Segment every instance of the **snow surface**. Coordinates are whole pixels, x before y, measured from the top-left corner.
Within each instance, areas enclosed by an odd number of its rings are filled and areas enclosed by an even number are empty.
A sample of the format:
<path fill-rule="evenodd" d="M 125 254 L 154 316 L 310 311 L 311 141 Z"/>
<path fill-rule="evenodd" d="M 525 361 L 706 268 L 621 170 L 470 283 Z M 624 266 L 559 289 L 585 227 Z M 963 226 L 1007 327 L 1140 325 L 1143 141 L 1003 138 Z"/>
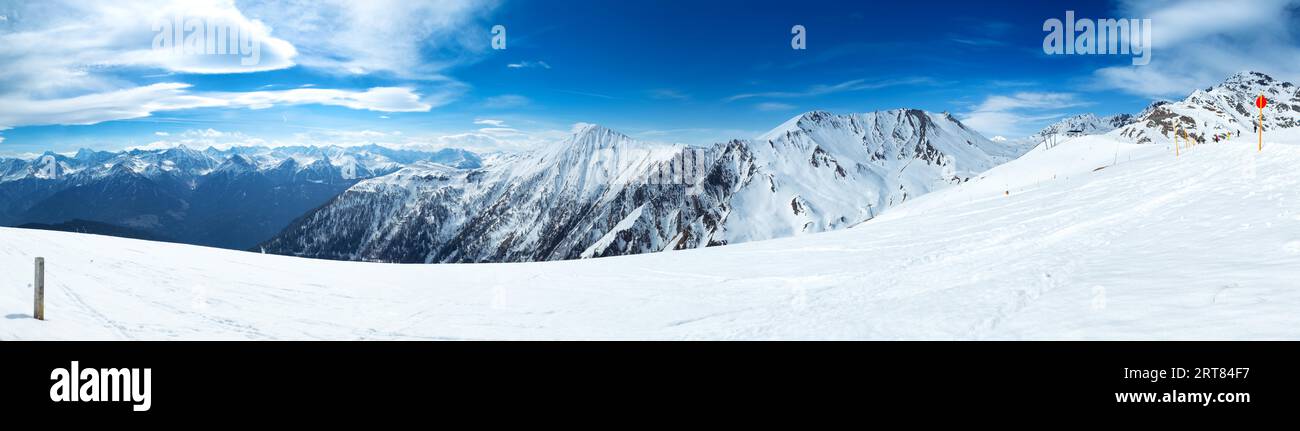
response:
<path fill-rule="evenodd" d="M 0 228 L 0 339 L 1013 339 L 1300 339 L 1300 130 L 1268 134 L 1263 153 L 1256 153 L 1254 136 L 1195 147 L 1176 158 L 1170 146 L 1125 144 L 1110 136 L 1079 137 L 1049 149 L 1040 148 L 965 183 L 914 199 L 852 229 L 718 247 L 606 258 L 534 263 L 402 265 L 315 260 L 60 232 Z M 47 257 L 46 322 L 30 319 L 32 257 Z"/>

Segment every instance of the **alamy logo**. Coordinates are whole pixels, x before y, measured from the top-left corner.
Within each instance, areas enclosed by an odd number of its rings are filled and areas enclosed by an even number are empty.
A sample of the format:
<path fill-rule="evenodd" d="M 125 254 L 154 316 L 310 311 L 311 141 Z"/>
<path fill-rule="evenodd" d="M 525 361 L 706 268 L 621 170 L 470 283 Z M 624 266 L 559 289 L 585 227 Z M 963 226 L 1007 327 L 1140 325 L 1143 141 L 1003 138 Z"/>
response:
<path fill-rule="evenodd" d="M 1066 11 L 1064 22 L 1054 18 L 1046 20 L 1043 25 L 1043 30 L 1048 32 L 1043 42 L 1043 52 L 1049 55 L 1070 54 L 1094 54 L 1133 55 L 1132 65 L 1146 65 L 1150 63 L 1152 47 L 1151 19 L 1101 19 L 1095 20 L 1084 18 L 1076 20 L 1074 11 Z"/>
<path fill-rule="evenodd" d="M 494 25 L 491 29 L 492 38 L 491 39 L 491 47 L 495 50 L 504 50 L 507 48 L 506 27 L 502 25 Z"/>
<path fill-rule="evenodd" d="M 595 152 L 590 165 L 597 168 L 594 172 L 604 177 L 593 179 L 602 182 L 621 185 L 640 184 L 662 186 L 694 186 L 708 175 L 709 162 L 706 150 L 697 148 L 687 148 L 666 157 L 653 151 L 640 149 L 626 149 L 621 147 L 617 149 L 602 149 Z"/>
<path fill-rule="evenodd" d="M 164 19 L 154 22 L 152 30 L 156 33 L 151 46 L 156 51 L 169 50 L 176 55 L 239 55 L 241 66 L 255 66 L 260 64 L 261 48 L 261 41 L 251 28 L 223 19 L 188 18 L 178 15 L 169 20 Z"/>
<path fill-rule="evenodd" d="M 70 369 L 58 368 L 51 371 L 50 378 L 53 382 L 49 395 L 52 402 L 118 402 L 123 401 L 136 403 L 132 407 L 134 411 L 148 411 L 151 406 L 150 394 L 151 388 L 151 369 L 128 368 L 79 369 L 79 361 L 71 361 Z"/>

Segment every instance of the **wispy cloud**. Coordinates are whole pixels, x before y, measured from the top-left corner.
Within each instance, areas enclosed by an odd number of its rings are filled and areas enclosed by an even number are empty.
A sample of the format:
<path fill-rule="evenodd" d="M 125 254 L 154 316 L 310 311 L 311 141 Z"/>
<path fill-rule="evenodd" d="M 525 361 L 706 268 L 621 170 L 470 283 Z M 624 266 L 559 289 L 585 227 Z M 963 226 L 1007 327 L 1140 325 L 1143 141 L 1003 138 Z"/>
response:
<path fill-rule="evenodd" d="M 508 126 L 505 121 L 493 119 L 476 119 L 473 123 L 477 125 L 487 126 L 488 127 L 479 128 L 477 132 L 498 137 L 520 135 L 525 133 L 513 127 Z"/>
<path fill-rule="evenodd" d="M 299 50 L 298 63 L 306 67 L 348 75 L 384 74 L 404 79 L 437 81 L 448 79 L 442 72 L 454 66 L 477 61 L 488 49 L 488 39 L 469 29 L 487 29 L 486 16 L 500 4 L 494 0 L 403 1 L 397 0 L 358 1 L 344 0 L 251 0 L 238 2 L 240 8 L 264 21 L 281 37 L 293 43 Z"/>
<path fill-rule="evenodd" d="M 927 77 L 912 77 L 908 78 L 879 80 L 857 79 L 831 85 L 816 85 L 800 91 L 778 91 L 737 94 L 724 99 L 728 102 L 754 98 L 805 98 L 847 92 L 881 89 L 896 86 L 934 84 L 934 80 Z"/>
<path fill-rule="evenodd" d="M 599 93 L 579 91 L 569 90 L 554 90 L 562 93 L 578 95 L 596 98 L 611 100 L 619 100 L 620 98 L 613 96 Z"/>
<path fill-rule="evenodd" d="M 468 86 L 442 73 L 456 65 L 477 60 L 486 49 L 486 41 L 463 30 L 481 22 L 497 1 L 373 1 L 151 0 L 124 2 L 90 2 L 71 0 L 15 3 L 11 29 L 0 35 L 0 128 L 41 124 L 93 124 L 105 121 L 146 117 L 155 112 L 202 108 L 263 108 L 280 105 L 316 104 L 386 112 L 422 112 L 451 102 L 468 91 Z M 261 72 L 298 66 L 329 74 L 364 75 L 392 82 L 391 86 L 364 90 L 312 88 L 310 83 L 292 91 L 198 92 L 183 82 L 156 83 L 152 78 L 175 77 L 181 81 L 186 74 L 225 74 Z M 251 34 L 261 48 L 257 63 L 245 66 L 237 55 L 180 55 L 152 46 L 154 24 L 179 16 L 204 22 L 228 23 Z"/>
<path fill-rule="evenodd" d="M 522 61 L 520 62 L 507 64 L 507 68 L 516 69 L 541 68 L 542 69 L 551 69 L 551 66 L 547 63 L 543 61 Z"/>
<path fill-rule="evenodd" d="M 690 96 L 676 89 L 652 89 L 647 92 L 648 96 L 653 99 L 660 100 L 686 100 L 690 99 Z"/>
<path fill-rule="evenodd" d="M 879 56 L 886 52 L 903 49 L 904 45 L 900 43 L 848 43 L 840 44 L 816 51 L 808 56 L 799 60 L 785 65 L 784 69 L 794 69 L 836 61 L 848 58 L 867 58 Z M 758 66 L 759 69 L 766 69 L 772 67 L 772 63 L 765 63 Z"/>
<path fill-rule="evenodd" d="M 1007 44 L 1000 40 L 975 37 L 954 36 L 949 38 L 950 41 L 964 45 L 978 47 L 988 47 L 1003 46 Z"/>
<path fill-rule="evenodd" d="M 200 149 L 211 147 L 223 149 L 238 146 L 278 146 L 289 145 L 284 142 L 273 142 L 234 131 L 223 131 L 210 128 L 204 129 L 190 129 L 176 134 L 164 133 L 155 133 L 160 139 L 141 145 L 131 145 L 123 148 L 127 150 L 139 149 L 148 150 L 168 149 L 182 146 L 192 148 Z"/>
<path fill-rule="evenodd" d="M 966 18 L 957 20 L 957 26 L 961 28 L 960 33 L 955 33 L 948 35 L 949 41 L 975 48 L 1002 47 L 1008 45 L 1004 38 L 1017 27 L 1009 22 L 978 20 Z"/>
<path fill-rule="evenodd" d="M 38 2 L 12 2 L 22 20 L 15 19 L 9 31 L 0 32 L 0 56 L 5 66 L 0 68 L 0 94 L 10 93 L 36 97 L 41 96 L 79 94 L 121 87 L 120 82 L 111 72 L 123 68 L 135 68 L 166 74 L 175 72 L 208 74 L 248 73 L 284 69 L 295 65 L 298 51 L 294 44 L 272 33 L 271 28 L 259 20 L 249 18 L 230 0 L 173 1 L 149 0 L 126 2 L 90 2 L 71 0 L 53 0 Z M 246 31 L 261 44 L 256 64 L 244 64 L 240 55 L 180 55 L 165 49 L 154 49 L 152 42 L 156 34 L 152 29 L 155 23 L 171 21 L 173 16 L 182 16 L 202 22 L 220 22 Z"/>
<path fill-rule="evenodd" d="M 1098 89 L 1116 89 L 1133 94 L 1149 97 L 1181 97 L 1193 90 L 1217 83 L 1234 73 L 1247 69 L 1293 78 L 1300 75 L 1300 64 L 1294 60 L 1300 57 L 1300 51 L 1293 39 L 1295 23 L 1300 20 L 1300 0 L 1261 0 L 1239 5 L 1209 0 L 1192 0 L 1176 2 L 1161 2 L 1125 0 L 1118 9 L 1122 16 L 1151 19 L 1153 24 L 1151 62 L 1144 66 L 1114 66 L 1097 69 L 1092 76 L 1091 87 Z"/>
<path fill-rule="evenodd" d="M 507 94 L 503 95 L 493 96 L 485 99 L 483 106 L 487 108 L 497 109 L 501 109 L 521 107 L 531 104 L 531 99 L 521 95 L 513 94 Z"/>
<path fill-rule="evenodd" d="M 480 125 L 484 125 L 494 127 L 502 127 L 506 125 L 505 120 L 489 119 L 477 119 L 473 121 L 473 124 Z"/>
<path fill-rule="evenodd" d="M 177 83 L 160 83 L 146 86 L 66 98 L 48 99 L 11 98 L 0 104 L 0 129 L 33 125 L 89 125 L 109 121 L 147 117 L 157 112 L 204 108 L 233 108 L 264 109 L 279 105 L 300 105 L 311 104 L 346 107 L 351 109 L 390 112 L 421 112 L 430 110 L 432 106 L 411 89 L 396 87 L 377 87 L 362 91 L 327 89 L 297 89 L 277 91 L 230 92 L 194 92 L 189 84 Z"/>
<path fill-rule="evenodd" d="M 755 108 L 761 111 L 787 111 L 795 109 L 794 105 L 776 102 L 764 102 L 756 105 Z"/>

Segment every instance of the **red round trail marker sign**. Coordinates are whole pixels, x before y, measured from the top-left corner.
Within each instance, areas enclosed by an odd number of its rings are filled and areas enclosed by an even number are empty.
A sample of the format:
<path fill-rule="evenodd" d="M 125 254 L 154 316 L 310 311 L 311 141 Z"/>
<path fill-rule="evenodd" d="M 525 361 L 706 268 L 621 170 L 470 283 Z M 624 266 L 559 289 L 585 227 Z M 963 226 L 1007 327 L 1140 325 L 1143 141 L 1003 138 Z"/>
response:
<path fill-rule="evenodd" d="M 1267 105 L 1267 101 L 1265 97 L 1261 95 L 1259 96 L 1258 96 L 1255 102 L 1257 107 L 1262 110 Z"/>

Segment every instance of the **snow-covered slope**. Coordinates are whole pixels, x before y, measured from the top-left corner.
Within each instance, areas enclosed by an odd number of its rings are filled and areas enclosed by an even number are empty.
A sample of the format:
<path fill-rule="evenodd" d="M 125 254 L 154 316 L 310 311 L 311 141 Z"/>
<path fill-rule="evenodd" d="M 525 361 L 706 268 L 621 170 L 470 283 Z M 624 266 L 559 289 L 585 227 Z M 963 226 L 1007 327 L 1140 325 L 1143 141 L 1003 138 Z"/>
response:
<path fill-rule="evenodd" d="M 66 233 L 0 228 L 0 339 L 927 339 L 1300 339 L 1300 172 L 1300 132 L 1280 131 L 1268 134 L 1263 153 L 1254 151 L 1254 136 L 1197 147 L 1177 157 L 1163 145 L 1135 145 L 1100 136 L 1072 139 L 1049 151 L 1037 150 L 961 184 L 915 199 L 852 229 L 712 248 L 560 262 L 493 264 L 401 265 L 314 260 Z M 31 320 L 31 259 L 47 257 L 46 322 Z"/>
<path fill-rule="evenodd" d="M 1268 99 L 1269 105 L 1264 111 L 1264 126 L 1266 130 L 1300 127 L 1300 88 L 1289 82 L 1281 81 L 1259 72 L 1242 72 L 1228 78 L 1221 84 L 1202 90 L 1198 89 L 1182 101 L 1170 102 L 1163 101 L 1154 103 L 1140 114 L 1133 123 L 1110 132 L 1116 136 L 1137 143 L 1168 143 L 1173 141 L 1176 131 L 1181 128 L 1188 136 L 1201 142 L 1211 141 L 1214 135 L 1227 134 L 1254 134 L 1259 113 L 1255 105 L 1256 96 L 1263 95 Z"/>
<path fill-rule="evenodd" d="M 735 140 L 706 148 L 640 142 L 601 126 L 581 125 L 568 138 L 535 152 L 470 171 L 418 165 L 356 185 L 329 204 L 305 216 L 263 247 L 271 253 L 338 259 L 410 262 L 487 262 L 552 260 L 621 255 L 728 244 L 844 228 L 871 218 L 883 210 L 933 190 L 957 183 L 1020 154 L 1014 147 L 988 141 L 948 115 L 912 110 L 898 110 L 840 116 L 817 110 L 798 116 L 755 140 Z"/>

